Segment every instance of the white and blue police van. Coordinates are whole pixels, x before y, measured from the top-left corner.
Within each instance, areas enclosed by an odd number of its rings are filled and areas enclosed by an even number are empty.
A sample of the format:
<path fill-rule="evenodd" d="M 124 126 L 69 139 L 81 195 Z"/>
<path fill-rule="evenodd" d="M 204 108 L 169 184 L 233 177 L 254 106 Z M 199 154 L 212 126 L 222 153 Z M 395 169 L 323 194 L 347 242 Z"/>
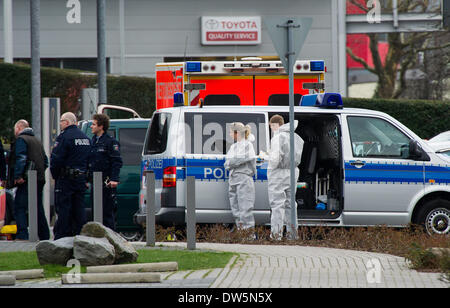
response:
<path fill-rule="evenodd" d="M 339 94 L 326 93 L 317 95 L 305 95 L 298 106 L 294 108 L 295 118 L 299 123 L 295 131 L 304 139 L 304 145 L 296 196 L 299 225 L 354 226 L 373 226 L 380 225 L 403 227 L 411 223 L 425 225 L 428 233 L 450 234 L 450 163 L 434 151 L 428 144 L 409 129 L 387 114 L 376 111 L 342 107 L 342 100 Z M 195 176 L 196 223 L 233 223 L 228 196 L 228 174 L 224 167 L 225 156 L 233 141 L 229 135 L 229 125 L 234 122 L 249 124 L 255 137 L 254 147 L 256 154 L 269 149 L 271 132 L 268 120 L 276 113 L 284 117 L 286 124 L 289 120 L 289 106 L 212 106 L 196 107 L 183 106 L 158 110 L 154 113 L 146 138 L 143 150 L 141 169 L 142 180 L 139 211 L 135 215 L 135 222 L 145 226 L 146 216 L 146 194 L 145 171 L 153 171 L 156 179 L 156 223 L 163 225 L 185 225 L 186 176 Z M 270 225 L 270 212 L 267 183 L 267 161 L 257 160 L 257 173 L 254 177 L 256 196 L 254 211 L 255 220 L 258 225 Z"/>

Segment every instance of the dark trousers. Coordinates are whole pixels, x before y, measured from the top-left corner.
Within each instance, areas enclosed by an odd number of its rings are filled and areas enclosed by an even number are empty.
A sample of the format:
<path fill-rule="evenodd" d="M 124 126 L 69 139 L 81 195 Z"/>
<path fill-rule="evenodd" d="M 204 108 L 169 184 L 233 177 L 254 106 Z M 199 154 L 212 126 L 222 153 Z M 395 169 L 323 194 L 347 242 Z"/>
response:
<path fill-rule="evenodd" d="M 58 179 L 55 183 L 55 208 L 57 215 L 57 220 L 55 223 L 54 230 L 55 240 L 65 237 L 71 237 L 80 234 L 82 228 L 86 221 L 84 194 L 86 190 L 85 179 L 81 178 L 76 180 L 68 179 Z"/>
<path fill-rule="evenodd" d="M 28 183 L 23 184 L 18 186 L 14 202 L 14 214 L 16 221 L 17 226 L 17 230 L 16 239 L 25 240 L 29 240 L 28 225 Z M 45 214 L 42 198 L 43 194 L 43 189 L 44 183 L 38 181 L 37 190 L 38 220 L 38 236 L 40 240 L 48 240 L 50 237 L 49 228 Z"/>

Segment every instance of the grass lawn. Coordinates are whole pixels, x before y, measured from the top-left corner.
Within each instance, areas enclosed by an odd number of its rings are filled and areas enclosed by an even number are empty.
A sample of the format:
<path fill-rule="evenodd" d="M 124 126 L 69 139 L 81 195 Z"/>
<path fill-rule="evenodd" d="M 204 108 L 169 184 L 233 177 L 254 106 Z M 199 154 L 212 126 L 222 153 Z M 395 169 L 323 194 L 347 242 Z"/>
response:
<path fill-rule="evenodd" d="M 225 252 L 215 252 L 193 251 L 182 250 L 162 249 L 144 249 L 138 251 L 139 255 L 137 263 L 142 263 L 165 262 L 171 261 L 178 262 L 178 267 L 180 271 L 219 268 L 224 268 L 234 254 Z M 2 252 L 0 255 L 0 271 L 22 270 L 29 269 L 44 269 L 44 273 L 46 278 L 60 277 L 60 275 L 68 272 L 72 268 L 58 265 L 40 265 L 37 257 L 36 252 Z M 85 267 L 81 267 L 81 272 L 85 273 Z"/>

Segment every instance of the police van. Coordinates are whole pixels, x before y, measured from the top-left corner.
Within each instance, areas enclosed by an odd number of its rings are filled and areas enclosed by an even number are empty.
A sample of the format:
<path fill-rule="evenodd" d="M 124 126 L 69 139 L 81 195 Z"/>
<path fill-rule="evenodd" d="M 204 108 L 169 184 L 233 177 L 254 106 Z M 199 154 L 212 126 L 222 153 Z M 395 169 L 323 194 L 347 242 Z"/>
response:
<path fill-rule="evenodd" d="M 364 109 L 342 108 L 342 100 L 338 94 L 304 95 L 300 106 L 295 107 L 295 118 L 299 123 L 295 132 L 305 140 L 297 185 L 296 199 L 299 225 L 356 226 L 372 226 L 376 225 L 405 226 L 411 223 L 424 224 L 429 233 L 449 234 L 450 228 L 450 164 L 440 156 L 424 141 L 401 123 L 385 113 Z M 287 124 L 289 119 L 289 106 L 182 106 L 158 110 L 154 113 L 144 145 L 141 168 L 142 175 L 139 210 L 135 215 L 135 222 L 145 226 L 146 208 L 146 194 L 145 171 L 153 171 L 156 179 L 156 192 L 157 224 L 180 225 L 185 224 L 186 176 L 195 176 L 196 214 L 197 223 L 233 223 L 228 196 L 228 174 L 224 167 L 225 156 L 232 143 L 228 128 L 233 121 L 251 125 L 255 140 L 253 144 L 256 153 L 269 151 L 271 133 L 268 120 L 275 114 L 283 116 Z M 263 225 L 270 224 L 270 208 L 268 199 L 267 176 L 268 161 L 257 160 L 257 173 L 254 177 L 256 194 L 254 213 L 256 224 Z"/>

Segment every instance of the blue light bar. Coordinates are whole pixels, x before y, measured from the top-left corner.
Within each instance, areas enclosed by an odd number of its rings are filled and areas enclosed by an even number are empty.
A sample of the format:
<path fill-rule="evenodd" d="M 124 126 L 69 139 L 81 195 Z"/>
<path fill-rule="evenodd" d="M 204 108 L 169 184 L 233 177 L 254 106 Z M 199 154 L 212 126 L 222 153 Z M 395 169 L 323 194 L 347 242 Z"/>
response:
<path fill-rule="evenodd" d="M 338 109 L 343 108 L 343 101 L 341 95 L 338 93 L 323 93 L 321 94 L 316 94 L 306 95 L 302 96 L 302 98 L 300 102 L 300 106 L 313 106 L 323 108 L 331 108 Z"/>
<path fill-rule="evenodd" d="M 303 95 L 300 102 L 300 106 L 315 106 L 316 104 L 317 98 L 317 94 L 313 94 L 309 95 Z"/>
<path fill-rule="evenodd" d="M 201 72 L 202 70 L 201 66 L 201 62 L 186 62 L 186 72 Z"/>
<path fill-rule="evenodd" d="M 183 93 L 179 92 L 176 92 L 174 95 L 174 107 L 179 107 L 184 106 L 184 98 Z"/>
<path fill-rule="evenodd" d="M 323 71 L 325 70 L 325 66 L 324 61 L 310 61 L 310 70 L 313 71 Z"/>

